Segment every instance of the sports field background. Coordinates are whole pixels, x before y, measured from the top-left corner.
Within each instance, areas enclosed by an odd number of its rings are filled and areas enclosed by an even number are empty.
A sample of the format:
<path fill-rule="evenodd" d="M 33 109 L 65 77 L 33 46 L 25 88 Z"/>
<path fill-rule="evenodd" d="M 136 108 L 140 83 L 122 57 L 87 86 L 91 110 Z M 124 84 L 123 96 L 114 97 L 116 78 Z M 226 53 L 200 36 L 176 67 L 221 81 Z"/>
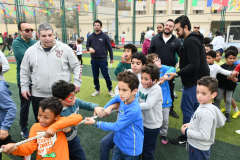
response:
<path fill-rule="evenodd" d="M 240 129 L 240 124 L 239 126 L 240 118 L 236 119 L 231 119 L 231 122 L 226 124 L 223 128 L 217 129 L 216 136 L 216 140 L 214 145 L 212 145 L 211 156 L 210 160 L 240 160 L 240 153 L 239 155 L 240 148 L 240 135 L 236 134 L 234 130 Z M 90 53 L 83 53 L 83 73 L 82 80 L 83 80 L 80 93 L 77 94 L 76 97 L 82 100 L 91 102 L 99 104 L 102 108 L 111 98 L 108 93 L 105 81 L 100 75 L 101 95 L 95 97 L 91 97 L 91 94 L 95 91 L 94 87 L 90 62 Z M 85 152 L 86 156 L 88 160 L 99 160 L 100 142 L 103 137 L 109 133 L 105 131 L 95 128 L 91 126 L 81 125 L 78 129 L 78 135 L 80 138 L 82 146 Z M 10 70 L 5 75 L 6 80 L 10 86 L 9 90 L 10 89 L 12 93 L 12 97 L 17 107 L 17 115 L 15 120 L 11 127 L 10 134 L 14 140 L 18 142 L 23 140 L 20 134 L 21 129 L 19 125 L 20 105 L 19 92 L 16 79 L 16 62 L 10 62 Z M 165 145 L 162 144 L 159 136 L 157 143 L 156 149 L 154 154 L 156 160 L 184 160 L 188 159 L 188 152 L 185 145 L 180 146 L 176 146 L 169 143 Z M 181 89 L 182 85 L 180 79 L 181 78 L 175 78 L 175 90 L 178 96 L 174 103 L 175 108 L 174 109 L 181 118 L 177 119 L 170 117 L 169 124 L 168 139 L 175 138 L 181 134 L 180 129 L 182 125 L 182 113 L 180 108 L 181 96 Z M 115 68 L 120 60 L 121 62 L 121 56 L 124 50 L 114 50 L 114 61 L 113 68 L 109 68 L 109 72 L 111 76 L 113 83 L 113 90 L 117 84 L 117 82 L 114 73 Z M 237 102 L 237 106 L 240 106 L 240 96 L 239 98 L 240 91 L 239 84 L 236 89 L 233 97 Z M 30 107 L 29 116 L 29 121 L 28 130 L 33 125 L 34 121 L 34 116 L 31 108 Z M 116 120 L 116 112 L 108 117 L 101 119 L 102 121 L 115 122 Z M 3 160 L 8 160 L 12 159 L 16 160 L 20 160 L 21 158 L 15 156 L 3 154 Z M 82 110 L 80 110 L 80 113 L 83 117 L 92 116 L 93 112 Z M 221 107 L 223 107 L 225 103 L 221 102 Z M 36 159 L 33 153 L 32 160 Z M 8 51 L 3 52 L 8 56 Z M 231 110 L 231 117 L 233 113 L 233 109 Z M 138 47 L 138 51 L 142 50 Z M 110 157 L 111 160 L 111 154 Z"/>

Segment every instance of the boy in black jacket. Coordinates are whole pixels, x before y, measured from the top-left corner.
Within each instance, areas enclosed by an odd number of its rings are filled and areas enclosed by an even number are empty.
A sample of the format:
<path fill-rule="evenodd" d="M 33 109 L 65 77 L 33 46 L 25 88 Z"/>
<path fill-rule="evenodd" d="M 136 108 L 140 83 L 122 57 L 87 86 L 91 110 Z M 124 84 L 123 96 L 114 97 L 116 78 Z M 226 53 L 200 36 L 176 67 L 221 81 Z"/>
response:
<path fill-rule="evenodd" d="M 223 96 L 224 90 L 226 93 L 226 111 L 225 115 L 227 120 L 225 121 L 229 122 L 231 121 L 230 119 L 231 101 L 233 92 L 235 89 L 237 84 L 236 83 L 238 80 L 238 78 L 234 77 L 228 77 L 221 74 L 219 74 L 217 75 L 218 83 L 218 89 L 217 96 L 215 100 L 215 104 L 218 106 L 220 106 L 220 103 Z M 226 70 L 233 71 L 236 67 L 237 66 L 233 64 L 235 60 L 236 56 L 236 54 L 234 51 L 230 50 L 225 53 L 226 64 L 221 65 L 222 68 Z"/>

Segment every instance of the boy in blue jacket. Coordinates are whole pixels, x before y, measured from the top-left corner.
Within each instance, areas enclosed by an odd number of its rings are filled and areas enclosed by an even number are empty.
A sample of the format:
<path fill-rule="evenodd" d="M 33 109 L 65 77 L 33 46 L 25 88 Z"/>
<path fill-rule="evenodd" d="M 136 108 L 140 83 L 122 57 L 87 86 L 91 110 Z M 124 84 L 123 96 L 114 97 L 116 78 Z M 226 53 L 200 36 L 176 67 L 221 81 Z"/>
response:
<path fill-rule="evenodd" d="M 159 69 L 160 75 L 160 79 L 158 80 L 162 83 L 160 83 L 161 90 L 162 88 L 163 102 L 162 107 L 163 121 L 162 126 L 160 132 L 161 137 L 162 139 L 162 143 L 164 144 L 168 144 L 167 135 L 169 120 L 169 114 L 172 103 L 171 95 L 169 86 L 168 77 L 168 76 L 164 74 L 174 72 L 177 70 L 173 67 L 171 67 L 164 65 L 161 64 L 161 60 L 158 56 L 158 55 L 154 53 L 152 54 L 147 55 L 147 63 L 149 64 L 151 63 L 156 65 Z"/>
<path fill-rule="evenodd" d="M 143 121 L 142 117 L 141 110 L 138 100 L 135 96 L 136 92 L 137 93 L 139 82 L 137 75 L 129 71 L 124 71 L 119 73 L 117 77 L 119 90 L 119 94 L 108 102 L 105 106 L 106 110 L 111 110 L 115 107 L 111 104 L 120 103 L 119 111 L 118 116 L 119 116 L 117 122 L 113 123 L 106 122 L 96 121 L 90 118 L 86 118 L 87 122 L 85 124 L 94 126 L 103 130 L 110 131 L 115 131 L 114 137 L 114 141 L 115 145 L 113 151 L 113 155 L 112 160 L 124 159 L 133 160 L 138 160 L 139 155 L 142 153 L 143 145 L 143 140 L 144 136 L 143 131 Z"/>
<path fill-rule="evenodd" d="M 103 117 L 104 112 L 102 107 L 98 107 L 98 105 L 93 103 L 87 102 L 81 100 L 76 98 L 74 94 L 75 89 L 75 85 L 62 80 L 59 80 L 59 81 L 53 84 L 52 87 L 52 92 L 53 96 L 57 98 L 61 101 L 63 105 L 63 109 L 61 113 L 61 116 L 66 117 L 70 116 L 72 114 L 79 114 L 79 109 L 83 109 L 91 111 L 94 111 L 94 114 L 96 114 L 100 117 Z M 75 127 L 68 127 L 63 130 L 65 133 L 68 141 L 69 153 L 69 159 L 74 160 L 86 160 L 86 157 L 82 147 L 80 143 L 80 139 L 77 135 L 77 130 L 78 126 L 73 126 Z"/>
<path fill-rule="evenodd" d="M 8 88 L 9 88 L 9 85 L 4 80 L 0 80 L 0 96 L 1 94 L 0 103 L 0 146 L 10 143 L 14 143 L 16 142 L 12 140 L 10 135 L 9 134 L 9 130 L 11 126 L 11 125 L 15 119 L 16 115 L 16 106 L 13 101 L 11 97 L 12 94 Z M 2 64 L 0 64 L 0 74 L 2 71 Z M 2 155 L 0 152 L 0 160 L 2 159 Z"/>

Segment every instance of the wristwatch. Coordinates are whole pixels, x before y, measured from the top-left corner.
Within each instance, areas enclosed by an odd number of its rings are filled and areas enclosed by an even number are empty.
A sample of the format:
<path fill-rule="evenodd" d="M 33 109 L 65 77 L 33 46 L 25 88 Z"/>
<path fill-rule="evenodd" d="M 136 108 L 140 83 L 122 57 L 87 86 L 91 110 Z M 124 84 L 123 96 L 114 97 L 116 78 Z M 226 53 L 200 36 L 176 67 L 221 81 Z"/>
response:
<path fill-rule="evenodd" d="M 96 120 L 92 126 L 94 127 L 97 127 L 98 120 L 97 122 Z"/>

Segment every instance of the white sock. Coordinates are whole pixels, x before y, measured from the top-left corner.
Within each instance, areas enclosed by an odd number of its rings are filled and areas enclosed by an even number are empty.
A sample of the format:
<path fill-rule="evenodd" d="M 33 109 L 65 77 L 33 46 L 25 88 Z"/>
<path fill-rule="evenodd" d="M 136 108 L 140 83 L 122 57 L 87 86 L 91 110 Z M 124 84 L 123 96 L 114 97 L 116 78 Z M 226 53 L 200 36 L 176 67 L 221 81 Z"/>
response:
<path fill-rule="evenodd" d="M 235 112 L 238 112 L 238 110 L 239 112 L 238 107 L 234 108 L 233 108 Z"/>

